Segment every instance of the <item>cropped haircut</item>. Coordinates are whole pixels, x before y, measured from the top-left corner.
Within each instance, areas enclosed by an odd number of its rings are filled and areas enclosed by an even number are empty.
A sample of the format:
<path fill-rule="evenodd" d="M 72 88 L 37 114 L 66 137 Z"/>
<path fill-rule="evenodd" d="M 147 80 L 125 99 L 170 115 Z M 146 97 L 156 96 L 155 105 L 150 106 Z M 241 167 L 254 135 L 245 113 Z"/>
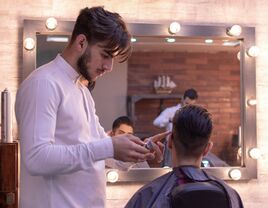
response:
<path fill-rule="evenodd" d="M 187 97 L 191 99 L 191 100 L 195 100 L 198 99 L 198 94 L 196 90 L 192 88 L 188 89 L 184 92 L 184 94 L 183 98 L 185 99 Z"/>
<path fill-rule="evenodd" d="M 213 126 L 211 116 L 209 112 L 204 108 L 200 106 L 196 105 L 186 105 L 178 110 L 175 115 L 173 119 L 173 131 L 172 129 L 173 136 L 173 140 L 177 154 L 190 157 L 199 157 L 203 153 L 204 149 L 208 143 L 212 132 Z"/>
<path fill-rule="evenodd" d="M 112 127 L 113 132 L 114 131 L 118 128 L 121 126 L 119 125 L 125 124 L 132 127 L 133 129 L 134 127 L 132 120 L 127 116 L 121 116 L 114 120 Z"/>
<path fill-rule="evenodd" d="M 104 44 L 100 46 L 104 48 L 106 52 L 112 57 L 119 57 L 119 61 L 123 62 L 127 60 L 131 53 L 131 36 L 128 31 L 125 23 L 122 18 L 118 13 L 114 13 L 110 12 L 99 6 L 100 7 L 93 7 L 89 8 L 87 7 L 81 10 L 77 19 L 75 23 L 71 38 L 71 44 L 79 34 L 83 34 L 85 35 L 90 45 L 93 45 L 101 42 Z"/>

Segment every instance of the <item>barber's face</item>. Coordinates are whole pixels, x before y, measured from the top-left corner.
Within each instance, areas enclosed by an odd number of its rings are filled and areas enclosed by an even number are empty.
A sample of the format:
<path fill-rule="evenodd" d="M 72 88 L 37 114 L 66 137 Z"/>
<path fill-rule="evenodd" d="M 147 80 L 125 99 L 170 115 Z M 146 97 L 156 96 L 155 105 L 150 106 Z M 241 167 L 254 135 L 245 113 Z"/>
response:
<path fill-rule="evenodd" d="M 100 77 L 107 72 L 108 72 L 112 71 L 113 63 L 113 57 L 108 54 L 105 50 L 105 48 L 99 46 L 99 44 L 96 44 L 91 46 L 89 45 L 82 56 L 78 59 L 77 64 L 79 72 L 89 81 L 92 82 L 92 81 L 96 81 L 98 77 Z"/>
<path fill-rule="evenodd" d="M 191 104 L 195 104 L 196 103 L 196 99 L 191 99 L 188 97 L 186 97 L 183 101 L 183 106 Z"/>
<path fill-rule="evenodd" d="M 126 124 L 122 124 L 113 132 L 114 136 L 122 134 L 133 134 L 133 128 L 130 126 Z"/>

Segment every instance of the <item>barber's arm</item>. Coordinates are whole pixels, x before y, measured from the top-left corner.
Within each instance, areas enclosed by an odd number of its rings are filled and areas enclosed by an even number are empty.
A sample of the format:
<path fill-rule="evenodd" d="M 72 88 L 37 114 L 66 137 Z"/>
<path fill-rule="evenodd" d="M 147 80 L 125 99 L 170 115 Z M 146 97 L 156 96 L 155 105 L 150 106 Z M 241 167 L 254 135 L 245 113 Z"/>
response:
<path fill-rule="evenodd" d="M 155 119 L 153 122 L 154 125 L 161 128 L 164 127 L 165 127 L 169 124 L 171 116 L 170 114 L 170 110 L 168 108 L 166 109 L 160 113 L 160 115 L 156 118 Z"/>
<path fill-rule="evenodd" d="M 81 170 L 86 170 L 91 168 L 95 162 L 109 157 L 113 157 L 113 146 L 111 138 L 99 139 L 92 138 L 92 142 L 68 145 L 56 143 L 55 138 L 55 132 L 59 107 L 61 104 L 62 96 L 56 85 L 48 80 L 43 79 L 39 80 L 35 80 L 27 86 L 25 86 L 17 97 L 18 102 L 16 106 L 16 113 L 18 116 L 18 120 L 20 136 L 21 158 L 22 161 L 31 175 L 55 175 L 66 174 Z M 69 122 L 67 120 L 63 122 Z"/>

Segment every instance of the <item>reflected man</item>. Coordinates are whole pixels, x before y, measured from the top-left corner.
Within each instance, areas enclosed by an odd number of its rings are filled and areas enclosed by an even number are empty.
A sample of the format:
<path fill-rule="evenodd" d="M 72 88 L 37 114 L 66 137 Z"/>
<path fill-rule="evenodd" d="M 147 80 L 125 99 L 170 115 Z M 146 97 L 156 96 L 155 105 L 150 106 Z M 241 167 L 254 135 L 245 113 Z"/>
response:
<path fill-rule="evenodd" d="M 177 104 L 178 105 L 167 108 L 160 113 L 160 114 L 153 122 L 154 125 L 161 128 L 164 127 L 165 127 L 167 131 L 171 131 L 172 129 L 172 120 L 177 110 L 184 106 L 188 104 L 195 104 L 198 98 L 198 95 L 196 90 L 192 88 L 185 90 L 183 97 L 182 102 Z M 162 167 L 167 166 L 171 167 L 171 154 L 167 146 L 167 141 L 165 141 L 164 156 L 163 162 L 162 163 Z"/>
<path fill-rule="evenodd" d="M 133 134 L 134 130 L 133 122 L 132 121 L 129 117 L 125 116 L 121 116 L 114 120 L 112 127 L 112 130 L 110 134 L 112 137 L 115 136 L 123 134 Z M 146 161 L 136 163 L 130 162 L 125 162 L 111 158 L 105 160 L 105 164 L 107 168 L 117 169 L 122 170 L 127 170 L 131 168 L 150 168 L 150 167 Z"/>

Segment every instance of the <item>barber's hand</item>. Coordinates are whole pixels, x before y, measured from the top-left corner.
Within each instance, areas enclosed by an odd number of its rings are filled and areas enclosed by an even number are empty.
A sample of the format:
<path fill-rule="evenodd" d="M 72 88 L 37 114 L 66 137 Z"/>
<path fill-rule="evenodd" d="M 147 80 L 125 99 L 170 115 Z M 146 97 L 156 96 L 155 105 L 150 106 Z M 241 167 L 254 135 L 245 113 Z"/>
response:
<path fill-rule="evenodd" d="M 153 157 L 148 159 L 153 160 L 154 160 L 158 163 L 160 163 L 163 159 L 163 152 L 164 146 L 162 142 L 160 141 L 167 137 L 171 132 L 169 131 L 165 131 L 167 132 L 160 133 L 146 139 L 145 138 L 145 143 L 149 142 L 150 139 L 152 147 L 150 150 L 152 154 L 153 152 Z"/>
<path fill-rule="evenodd" d="M 114 136 L 112 134 L 112 130 L 110 130 L 106 132 L 107 135 L 111 137 Z"/>
<path fill-rule="evenodd" d="M 142 162 L 148 159 L 149 158 L 154 157 L 154 154 L 144 147 L 144 142 L 139 138 L 129 134 L 123 134 L 116 136 L 112 137 L 113 146 L 114 148 L 114 157 L 115 159 L 127 162 Z"/>
<path fill-rule="evenodd" d="M 165 132 L 157 134 L 146 139 L 145 140 L 146 143 L 146 140 L 150 139 L 151 141 L 155 143 L 159 142 L 164 139 L 169 135 L 172 133 L 169 131 L 165 131 Z"/>

